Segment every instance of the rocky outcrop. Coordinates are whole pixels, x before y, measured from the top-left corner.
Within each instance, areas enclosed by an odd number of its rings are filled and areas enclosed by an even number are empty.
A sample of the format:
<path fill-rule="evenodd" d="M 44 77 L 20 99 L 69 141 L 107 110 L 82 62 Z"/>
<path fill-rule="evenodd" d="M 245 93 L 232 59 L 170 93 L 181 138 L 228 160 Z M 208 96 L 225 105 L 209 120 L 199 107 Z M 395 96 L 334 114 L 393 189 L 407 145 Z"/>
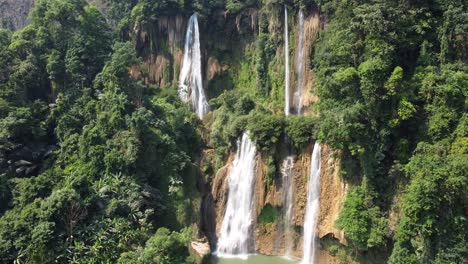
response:
<path fill-rule="evenodd" d="M 313 51 L 313 46 L 318 35 L 320 28 L 320 16 L 319 11 L 315 10 L 305 18 L 304 23 L 304 36 L 305 40 L 304 58 L 310 58 Z M 312 93 L 315 86 L 315 75 L 312 70 L 311 59 L 305 59 L 304 64 L 304 79 L 303 96 L 303 100 L 302 102 L 306 113 L 311 110 L 306 108 L 319 99 Z"/>
<path fill-rule="evenodd" d="M 348 187 L 340 175 L 340 162 L 338 158 L 339 153 L 336 153 L 327 146 L 322 146 L 321 176 L 320 211 L 319 213 L 318 228 L 318 236 L 322 238 L 329 235 L 339 240 L 341 243 L 346 244 L 346 240 L 344 236 L 344 232 L 334 228 L 334 224 L 339 215 L 340 212 L 343 205 L 345 195 Z"/>
<path fill-rule="evenodd" d="M 185 37 L 189 16 L 180 14 L 178 15 L 157 17 L 153 22 L 135 25 L 131 36 L 135 41 L 135 46 L 143 61 L 141 65 L 133 67 L 131 73 L 133 77 L 142 77 L 147 84 L 155 84 L 161 88 L 168 88 L 175 89 L 174 85 L 178 83 L 179 75 L 182 65 Z M 242 53 L 245 45 L 254 45 L 255 41 L 251 36 L 258 34 L 258 9 L 248 9 L 235 15 L 221 10 L 213 12 L 210 16 L 199 15 L 200 38 L 202 63 L 203 84 L 206 91 L 211 83 L 218 75 L 223 74 L 232 66 L 230 61 L 226 64 L 226 58 L 231 59 L 232 54 Z M 248 40 L 245 44 L 240 39 Z M 208 98 L 211 92 L 207 91 Z"/>
<path fill-rule="evenodd" d="M 181 15 L 166 17 L 159 17 L 153 24 L 141 24 L 135 25 L 133 32 L 133 37 L 136 41 L 136 48 L 142 56 L 144 61 L 141 65 L 132 67 L 132 77 L 142 76 L 146 83 L 156 84 L 160 87 L 165 88 L 172 83 L 178 83 L 177 79 L 181 66 L 183 55 L 183 49 L 187 19 Z"/>
<path fill-rule="evenodd" d="M 38 174 L 41 168 L 44 161 L 51 157 L 56 149 L 56 145 L 34 144 L 29 144 L 25 146 L 21 145 L 12 146 L 12 148 L 0 153 L 0 168 L 2 168 L 6 171 L 8 171 L 13 174 L 17 177 L 29 177 L 34 176 Z"/>
<path fill-rule="evenodd" d="M 196 263 L 202 264 L 203 263 L 208 263 L 208 260 L 211 254 L 210 246 L 209 246 L 208 242 L 204 241 L 193 241 L 190 243 L 189 252 L 190 250 L 190 255 L 195 259 Z"/>
<path fill-rule="evenodd" d="M 17 30 L 22 28 L 26 26 L 28 22 L 27 20 L 29 12 L 33 5 L 34 0 L 0 0 L 0 22 L 2 26 L 13 30 Z"/>
<path fill-rule="evenodd" d="M 234 158 L 234 154 L 231 154 L 224 167 L 218 170 L 214 177 L 207 183 L 208 188 L 204 195 L 202 207 L 202 228 L 210 243 L 211 247 L 214 251 L 217 243 L 217 236 L 219 233 L 225 211 L 225 207 L 227 199 L 226 189 L 228 172 Z"/>

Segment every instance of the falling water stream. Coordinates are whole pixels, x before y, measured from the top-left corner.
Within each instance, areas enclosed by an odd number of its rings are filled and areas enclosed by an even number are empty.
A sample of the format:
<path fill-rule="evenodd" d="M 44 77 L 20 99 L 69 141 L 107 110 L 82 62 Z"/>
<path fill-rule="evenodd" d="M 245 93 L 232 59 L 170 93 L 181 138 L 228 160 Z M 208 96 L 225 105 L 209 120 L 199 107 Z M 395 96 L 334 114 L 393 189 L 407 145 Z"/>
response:
<path fill-rule="evenodd" d="M 249 138 L 248 133 L 244 133 L 242 137 L 237 143 L 237 151 L 231 168 L 228 175 L 228 183 L 229 189 L 225 215 L 222 222 L 217 249 L 218 256 L 234 256 L 243 258 L 247 258 L 248 254 L 253 252 L 253 228 L 252 224 L 254 219 L 254 184 L 256 160 L 255 161 L 256 151 L 255 146 Z"/>
<path fill-rule="evenodd" d="M 228 176 L 229 191 L 225 214 L 222 223 L 217 248 L 217 255 L 222 258 L 229 257 L 243 258 L 246 262 L 249 257 L 249 253 L 253 253 L 253 238 L 254 206 L 255 162 L 256 150 L 254 145 L 249 138 L 248 133 L 244 133 L 237 143 L 237 152 Z M 200 58 L 198 36 L 198 27 L 195 14 L 190 19 L 185 46 L 184 65 L 181 73 L 179 94 L 183 100 L 188 101 L 192 89 L 192 102 L 197 113 L 201 117 L 208 112 L 208 108 L 201 83 Z M 285 65 L 285 107 L 284 111 L 286 116 L 291 115 L 291 103 L 295 114 L 302 115 L 302 93 L 304 85 L 304 15 L 301 9 L 298 15 L 298 44 L 295 61 L 295 75 L 297 79 L 294 94 L 290 90 L 289 46 L 288 9 L 284 5 L 284 19 L 285 27 L 284 31 Z M 315 238 L 319 208 L 320 182 L 320 158 L 321 146 L 316 142 L 312 155 L 307 200 L 307 205 L 304 226 L 303 258 L 301 263 L 306 264 L 314 263 L 315 255 Z M 286 257 L 290 254 L 293 243 L 293 231 L 292 227 L 294 159 L 290 149 L 288 155 L 283 161 L 281 168 L 284 196 L 283 200 L 284 210 L 284 222 L 283 229 Z M 292 145 L 287 138 L 287 146 Z M 188 85 L 185 84 L 188 79 Z"/>
<path fill-rule="evenodd" d="M 302 264 L 312 264 L 315 262 L 316 240 L 316 232 L 319 209 L 320 186 L 321 154 L 321 146 L 317 143 L 315 143 L 311 159 L 310 171 L 308 189 L 306 210 L 304 226 L 303 255 Z"/>
<path fill-rule="evenodd" d="M 288 19 L 288 14 L 287 7 L 285 4 L 284 9 L 284 14 L 285 26 L 284 24 L 285 30 L 284 34 L 285 48 L 285 100 L 285 107 L 284 112 L 287 117 L 290 113 L 290 80 L 289 59 L 289 40 Z"/>
<path fill-rule="evenodd" d="M 293 209 L 293 193 L 294 159 L 292 155 L 291 155 L 284 159 L 281 168 L 282 179 L 283 183 L 284 195 L 283 201 L 285 213 L 284 216 L 284 232 L 285 254 L 287 256 L 289 256 L 291 252 L 293 242 L 292 239 L 292 224 L 291 224 Z"/>
<path fill-rule="evenodd" d="M 298 15 L 298 45 L 296 55 L 295 65 L 296 81 L 296 88 L 294 93 L 293 102 L 293 106 L 297 114 L 301 116 L 302 112 L 304 79 L 304 47 L 305 43 L 304 36 L 304 14 L 301 8 Z"/>
<path fill-rule="evenodd" d="M 202 82 L 201 59 L 199 33 L 198 21 L 195 13 L 190 18 L 188 23 L 184 48 L 184 54 L 182 67 L 179 78 L 179 95 L 182 101 L 187 102 L 191 101 L 192 107 L 199 117 L 202 118 L 209 112 L 209 108 L 204 91 Z"/>

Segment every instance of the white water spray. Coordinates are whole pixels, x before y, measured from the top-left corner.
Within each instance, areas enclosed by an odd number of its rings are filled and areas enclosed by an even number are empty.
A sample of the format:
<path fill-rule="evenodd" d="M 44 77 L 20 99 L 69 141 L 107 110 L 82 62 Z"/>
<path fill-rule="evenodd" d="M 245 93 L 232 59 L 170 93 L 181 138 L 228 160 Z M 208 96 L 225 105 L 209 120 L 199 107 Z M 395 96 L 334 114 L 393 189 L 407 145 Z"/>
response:
<path fill-rule="evenodd" d="M 311 159 L 310 172 L 308 188 L 307 203 L 304 226 L 303 257 L 302 264 L 312 264 L 315 262 L 316 240 L 316 232 L 319 209 L 320 186 L 321 154 L 321 146 L 317 143 L 315 143 Z"/>
<path fill-rule="evenodd" d="M 190 18 L 188 23 L 185 42 L 183 62 L 179 78 L 179 95 L 183 102 L 188 102 L 191 98 L 192 107 L 199 117 L 202 118 L 209 112 L 209 108 L 203 88 L 202 82 L 201 61 L 200 46 L 198 22 L 196 14 L 193 14 Z"/>
<path fill-rule="evenodd" d="M 285 26 L 284 24 L 285 31 L 284 34 L 285 48 L 284 53 L 285 51 L 285 107 L 284 111 L 286 116 L 290 114 L 290 82 L 289 61 L 289 40 L 288 19 L 288 13 L 286 5 L 285 4 L 284 11 Z"/>
<path fill-rule="evenodd" d="M 242 257 L 246 258 L 252 248 L 253 238 L 253 230 L 252 226 L 254 214 L 254 183 L 256 160 L 255 162 L 256 150 L 255 146 L 249 138 L 248 133 L 244 133 L 241 139 L 237 143 L 237 150 L 235 158 L 229 172 L 229 191 L 225 215 L 221 227 L 217 250 L 218 255 L 236 255 L 236 257 Z"/>
<path fill-rule="evenodd" d="M 302 114 L 302 108 L 304 80 L 304 49 L 305 44 L 304 35 L 304 17 L 303 10 L 301 9 L 298 16 L 298 50 L 296 54 L 295 68 L 297 81 L 296 82 L 296 88 L 294 94 L 293 102 L 293 106 L 295 109 L 298 115 Z"/>

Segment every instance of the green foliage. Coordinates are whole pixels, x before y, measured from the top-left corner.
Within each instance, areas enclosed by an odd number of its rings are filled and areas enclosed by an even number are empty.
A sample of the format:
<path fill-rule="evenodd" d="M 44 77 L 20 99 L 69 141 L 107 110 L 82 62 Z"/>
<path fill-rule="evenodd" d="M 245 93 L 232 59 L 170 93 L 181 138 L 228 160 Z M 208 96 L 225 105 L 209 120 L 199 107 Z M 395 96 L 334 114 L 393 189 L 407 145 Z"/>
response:
<path fill-rule="evenodd" d="M 313 138 L 317 138 L 318 132 L 318 120 L 316 117 L 306 116 L 291 116 L 286 119 L 286 124 L 285 131 L 289 138 L 292 140 L 294 145 L 297 149 L 302 150 L 309 142 Z"/>
<path fill-rule="evenodd" d="M 232 143 L 245 129 L 247 121 L 247 115 L 252 111 L 253 103 L 249 96 L 237 99 L 236 94 L 230 91 L 224 93 L 214 100 L 211 101 L 211 106 L 216 109 L 213 114 L 214 121 L 211 126 L 212 130 L 210 136 L 210 145 L 215 148 L 219 163 L 226 155 L 227 155 Z"/>
<path fill-rule="evenodd" d="M 158 226 L 177 227 L 195 222 L 196 214 L 191 209 L 199 206 L 190 164 L 202 145 L 196 127 L 198 123 L 180 102 L 154 93 L 145 85 L 129 76 L 129 67 L 139 62 L 132 43 L 116 41 L 111 50 L 113 33 L 101 13 L 95 6 L 87 6 L 84 1 L 37 0 L 31 15 L 31 25 L 13 34 L 2 31 L 0 37 L 2 63 L 0 105 L 0 189 L 5 190 L 0 197 L 0 262 L 50 263 L 55 262 L 80 263 L 115 263 L 123 252 L 130 252 L 144 244 Z M 188 255 L 186 245 L 190 235 L 186 232 L 179 236 L 173 235 L 174 242 L 167 247 L 172 250 L 165 263 L 172 263 L 170 259 L 184 259 Z M 164 247 L 168 243 L 155 239 L 149 247 Z M 157 252 L 159 258 L 165 259 L 165 249 Z"/>
<path fill-rule="evenodd" d="M 468 83 L 466 3 L 456 0 L 426 1 L 348 1 L 326 0 L 313 1 L 203 0 L 109 0 L 104 14 L 84 0 L 37 0 L 30 15 L 30 24 L 16 33 L 0 29 L 0 263 L 186 263 L 191 230 L 181 228 L 199 222 L 200 198 L 197 165 L 202 148 L 214 149 L 213 163 L 202 170 L 211 176 L 222 164 L 242 132 L 247 131 L 267 164 L 268 189 L 273 185 L 277 171 L 275 158 L 282 138 L 290 138 L 299 153 L 313 137 L 337 150 L 342 161 L 341 172 L 351 186 L 336 226 L 344 231 L 350 246 L 332 244 L 327 248 L 342 261 L 360 260 L 379 254 L 379 262 L 391 253 L 389 263 L 464 263 L 468 250 L 466 244 L 467 223 L 466 215 L 468 128 L 466 100 Z M 316 81 L 315 92 L 319 98 L 313 116 L 283 116 L 284 95 L 283 26 L 281 18 L 284 4 L 292 11 L 302 8 L 307 16 L 318 7 L 328 22 L 311 48 Z M 186 18 L 195 12 L 199 15 L 203 55 L 215 59 L 214 76 L 207 84 L 212 112 L 201 122 L 177 96 L 175 78 L 179 66 L 171 60 L 182 47 L 168 48 L 173 28 L 166 29 L 162 24 L 172 25 L 172 17 L 181 15 Z M 170 67 L 163 68 L 164 90 L 149 84 L 149 72 L 143 72 L 140 79 L 129 77 L 151 55 L 169 59 Z M 278 209 L 268 204 L 259 215 L 258 223 L 274 223 L 278 217 Z M 294 34 L 296 20 L 290 19 L 290 28 Z"/>
<path fill-rule="evenodd" d="M 466 174 L 467 170 L 466 161 L 468 157 L 468 152 L 453 154 L 449 151 L 450 145 L 441 142 L 434 145 L 420 143 L 414 155 L 406 166 L 405 171 L 412 180 L 407 190 L 403 204 L 403 211 L 404 215 L 398 226 L 396 237 L 398 247 L 393 251 L 391 259 L 392 263 L 400 263 L 400 259 L 411 258 L 421 261 L 432 258 L 437 255 L 438 263 L 446 258 L 451 261 L 457 262 L 462 259 L 468 250 L 464 244 L 464 237 L 460 234 L 465 234 L 468 227 L 463 209 L 463 200 L 466 194 L 468 181 Z"/>
<path fill-rule="evenodd" d="M 276 145 L 279 141 L 284 129 L 284 118 L 279 116 L 278 116 L 256 112 L 249 116 L 247 127 L 246 127 L 252 140 L 254 141 L 258 148 L 264 151 L 273 150 Z"/>
<path fill-rule="evenodd" d="M 227 0 L 226 3 L 226 8 L 229 12 L 234 13 L 238 13 L 244 9 L 258 5 L 259 1 L 257 0 Z"/>
<path fill-rule="evenodd" d="M 268 187 L 272 186 L 272 185 L 274 182 L 276 175 L 277 169 L 275 160 L 271 157 L 271 156 L 267 158 L 266 164 L 268 168 L 267 173 Z"/>
<path fill-rule="evenodd" d="M 373 202 L 374 195 L 367 185 L 367 181 L 365 178 L 362 184 L 349 192 L 346 197 L 343 208 L 335 224 L 340 229 L 344 230 L 351 244 L 356 248 L 360 250 L 367 250 L 370 248 L 383 246 L 385 243 L 385 238 L 388 233 L 388 220 L 382 217 L 380 210 Z"/>
<path fill-rule="evenodd" d="M 459 215 L 462 206 L 451 201 L 464 199 L 458 196 L 463 192 L 458 184 L 467 180 L 460 177 L 467 168 L 456 161 L 464 158 L 466 140 L 454 131 L 462 125 L 466 104 L 466 63 L 460 63 L 467 56 L 461 43 L 466 37 L 460 30 L 467 25 L 462 20 L 461 10 L 466 10 L 466 5 L 456 1 L 420 2 L 411 4 L 388 1 L 374 1 L 370 3 L 355 1 L 319 1 L 319 5 L 331 21 L 320 36 L 315 50 L 314 65 L 317 74 L 320 123 L 319 139 L 335 148 L 344 150 L 343 174 L 354 183 L 364 179 L 362 184 L 349 192 L 342 211 L 336 225 L 343 230 L 353 246 L 360 250 L 375 251 L 386 246 L 386 221 L 382 217 L 391 206 L 402 207 L 402 216 L 397 216 L 398 225 L 390 263 L 406 263 L 459 262 L 464 251 L 461 241 L 466 239 L 453 235 L 464 231 L 465 226 Z M 393 199 L 397 186 L 401 179 L 390 177 L 393 164 L 405 164 L 405 174 L 410 183 L 402 200 Z M 448 208 L 444 212 L 437 208 Z M 451 183 L 446 187 L 445 180 Z"/>
<path fill-rule="evenodd" d="M 146 243 L 145 247 L 134 252 L 123 253 L 118 262 L 119 263 L 156 263 L 160 264 L 179 263 L 187 263 L 188 251 L 187 246 L 191 238 L 191 230 L 187 228 L 182 230 L 179 232 L 172 232 L 165 228 L 159 228 L 156 232 Z"/>
<path fill-rule="evenodd" d="M 266 204 L 262 209 L 259 216 L 258 217 L 258 222 L 260 222 L 262 224 L 272 223 L 276 222 L 276 221 L 278 217 L 278 213 L 279 213 L 277 208 L 272 206 L 271 204 Z"/>

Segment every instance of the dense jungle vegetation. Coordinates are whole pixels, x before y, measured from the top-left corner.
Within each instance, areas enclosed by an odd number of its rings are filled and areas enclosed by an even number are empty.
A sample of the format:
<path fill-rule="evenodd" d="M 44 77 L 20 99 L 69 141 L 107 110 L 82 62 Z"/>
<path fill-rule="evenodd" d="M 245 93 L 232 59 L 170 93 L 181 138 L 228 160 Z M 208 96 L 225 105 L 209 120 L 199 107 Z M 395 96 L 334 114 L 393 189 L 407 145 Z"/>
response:
<path fill-rule="evenodd" d="M 0 263 L 19 263 L 191 263 L 195 261 L 189 254 L 188 244 L 199 232 L 201 198 L 200 179 L 220 168 L 241 132 L 249 129 L 253 140 L 268 160 L 272 171 L 276 171 L 274 157 L 286 133 L 298 150 L 316 139 L 341 152 L 342 174 L 351 185 L 336 227 L 345 231 L 349 245 L 333 245 L 328 248 L 345 262 L 359 261 L 369 254 L 379 254 L 393 264 L 428 263 L 468 263 L 468 119 L 467 106 L 468 84 L 468 4 L 462 0 L 201 0 L 108 0 L 106 13 L 84 0 L 37 0 L 29 16 L 30 24 L 17 32 L 0 28 Z M 236 64 L 232 72 L 211 81 L 207 91 L 212 112 L 203 122 L 177 97 L 176 80 L 164 87 L 146 82 L 144 76 L 130 77 L 130 67 L 142 63 L 142 58 L 154 47 L 137 48 L 134 28 L 152 26 L 160 17 L 180 14 L 187 17 L 196 11 L 205 25 L 219 9 L 233 16 L 259 9 L 258 30 L 229 36 L 211 34 L 206 45 L 222 59 Z M 285 4 L 292 8 L 319 9 L 324 22 L 310 59 L 316 76 L 315 94 L 321 100 L 313 106 L 314 115 L 287 117 L 283 115 L 284 83 L 277 51 L 283 43 L 282 29 L 269 23 L 268 14 L 281 14 Z M 252 38 L 255 44 L 247 47 L 245 56 L 216 47 L 223 37 L 233 45 L 243 45 Z M 213 149 L 216 166 L 198 166 L 202 150 Z"/>

